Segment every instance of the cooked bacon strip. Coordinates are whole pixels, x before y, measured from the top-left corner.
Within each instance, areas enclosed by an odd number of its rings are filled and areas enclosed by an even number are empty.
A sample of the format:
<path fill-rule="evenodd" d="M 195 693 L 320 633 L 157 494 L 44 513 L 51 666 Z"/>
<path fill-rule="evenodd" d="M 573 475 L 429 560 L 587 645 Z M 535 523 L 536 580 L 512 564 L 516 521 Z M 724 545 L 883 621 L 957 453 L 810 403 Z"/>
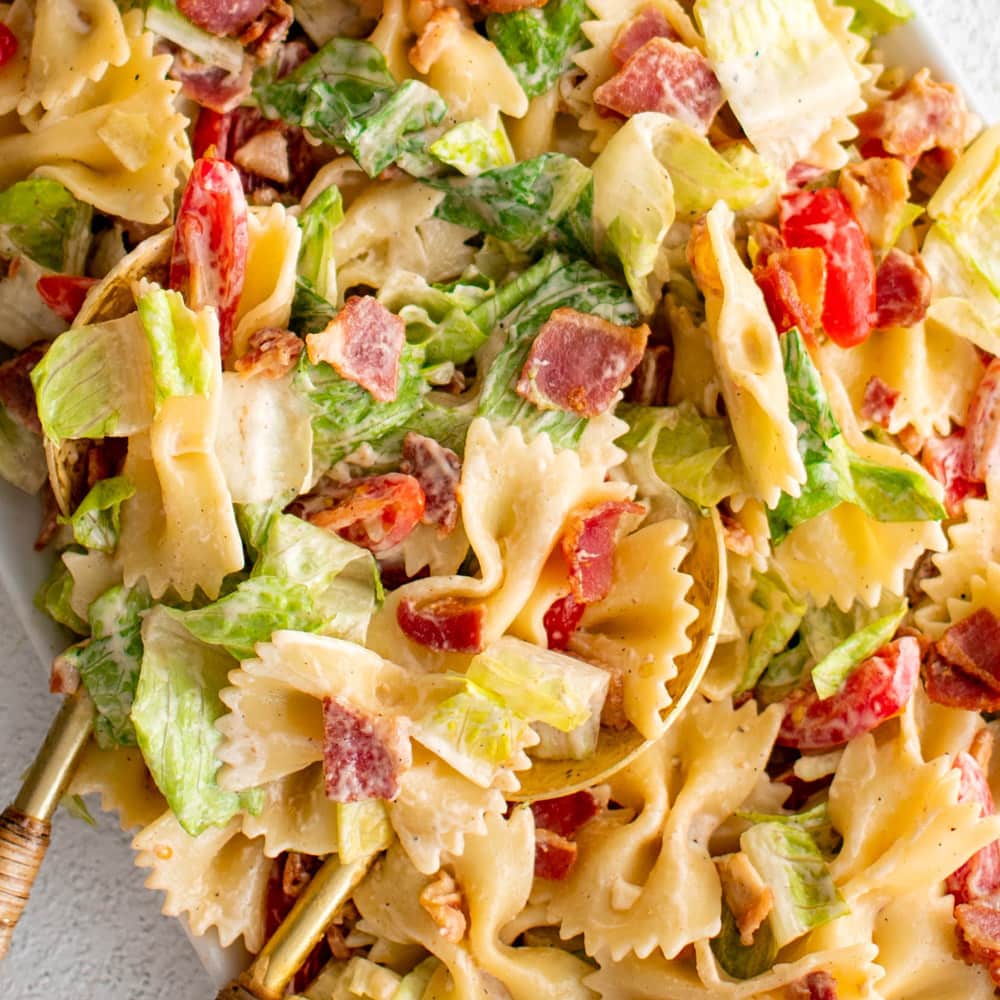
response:
<path fill-rule="evenodd" d="M 618 72 L 594 90 L 593 99 L 596 105 L 627 117 L 643 112 L 652 111 L 668 114 L 704 134 L 725 102 L 721 86 L 707 59 L 699 51 L 664 37 L 654 37 L 633 53 Z"/>
<path fill-rule="evenodd" d="M 270 62 L 276 49 L 284 40 L 294 20 L 294 13 L 291 5 L 283 0 L 271 0 L 266 8 L 238 34 L 238 41 L 251 53 L 258 64 Z"/>
<path fill-rule="evenodd" d="M 439 930 L 440 935 L 449 942 L 457 943 L 465 936 L 467 921 L 464 911 L 464 900 L 460 889 L 455 881 L 447 872 L 440 870 L 435 878 L 424 887 L 419 896 L 419 904 L 429 915 Z"/>
<path fill-rule="evenodd" d="M 992 896 L 1000 890 L 1000 841 L 995 841 L 981 849 L 946 879 L 946 890 L 953 895 L 956 906 Z M 992 795 L 985 772 L 978 762 L 968 753 L 958 753 L 953 767 L 961 773 L 958 803 L 974 803 L 979 805 L 979 813 L 981 817 L 991 816 L 996 812 Z"/>
<path fill-rule="evenodd" d="M 715 863 L 726 902 L 733 914 L 739 931 L 741 944 L 748 947 L 752 944 L 755 933 L 770 913 L 774 905 L 774 895 L 750 861 L 749 857 L 741 851 L 736 853 L 716 858 Z"/>
<path fill-rule="evenodd" d="M 827 970 L 819 970 L 810 973 L 787 987 L 785 991 L 786 1000 L 838 1000 L 838 992 L 836 980 Z"/>
<path fill-rule="evenodd" d="M 750 220 L 747 224 L 748 241 L 752 240 L 756 245 L 756 254 L 751 264 L 764 266 L 771 254 L 780 251 L 786 251 L 788 247 L 778 228 L 769 224 L 755 220 Z"/>
<path fill-rule="evenodd" d="M 412 760 L 409 740 L 397 721 L 384 718 L 370 718 L 351 707 L 332 698 L 323 698 L 324 737 L 323 752 L 323 770 L 327 798 L 339 802 L 351 802 L 369 799 L 393 799 L 398 792 L 400 775 L 409 768 Z"/>
<path fill-rule="evenodd" d="M 914 637 L 906 636 L 889 643 L 855 668 L 841 689 L 831 697 L 821 700 L 811 685 L 796 690 L 785 701 L 787 709 L 777 740 L 778 744 L 802 750 L 828 750 L 845 744 L 854 738 L 870 731 L 883 722 L 899 713 L 912 695 L 918 680 L 920 668 L 920 645 Z"/>
<path fill-rule="evenodd" d="M 991 899 L 958 905 L 955 909 L 956 931 L 963 948 L 967 961 L 984 965 L 989 971 L 994 984 L 1000 987 L 1000 900 L 993 896 Z"/>
<path fill-rule="evenodd" d="M 888 428 L 893 410 L 900 396 L 900 392 L 888 386 L 879 376 L 875 375 L 870 378 L 865 388 L 861 409 L 861 415 L 866 419 L 885 428 Z"/>
<path fill-rule="evenodd" d="M 234 367 L 237 372 L 245 377 L 260 377 L 272 379 L 282 378 L 294 369 L 305 346 L 301 338 L 289 330 L 279 328 L 267 327 L 256 331 L 250 336 L 246 352 L 235 362 Z"/>
<path fill-rule="evenodd" d="M 38 434 L 43 432 L 37 412 L 35 395 L 29 374 L 47 352 L 49 346 L 48 342 L 36 342 L 0 365 L 0 402 L 12 418 L 26 428 Z"/>
<path fill-rule="evenodd" d="M 83 276 L 53 274 L 40 277 L 36 283 L 36 291 L 48 307 L 68 323 L 72 323 L 81 308 L 89 290 L 97 283 L 99 279 Z"/>
<path fill-rule="evenodd" d="M 990 609 L 980 608 L 968 617 L 949 627 L 937 644 L 937 650 L 944 659 L 958 669 L 1000 694 L 1000 620 Z"/>
<path fill-rule="evenodd" d="M 443 7 L 433 11 L 421 30 L 417 40 L 408 53 L 408 61 L 420 74 L 427 74 L 433 65 L 446 50 L 454 44 L 462 26 L 462 16 L 456 7 Z"/>
<path fill-rule="evenodd" d="M 622 25 L 615 37 L 611 49 L 612 58 L 621 66 L 625 64 L 632 55 L 652 39 L 661 37 L 676 41 L 680 40 L 678 34 L 662 10 L 654 6 L 648 6 Z"/>
<path fill-rule="evenodd" d="M 601 812 L 600 802 L 594 794 L 586 789 L 565 796 L 531 802 L 530 807 L 534 817 L 536 829 L 545 829 L 566 838 L 571 838 L 588 822 Z"/>
<path fill-rule="evenodd" d="M 934 478 L 944 486 L 946 509 L 950 517 L 960 516 L 966 499 L 970 497 L 980 497 L 986 495 L 983 483 L 976 476 L 964 428 L 958 428 L 946 437 L 933 436 L 925 440 L 921 455 L 921 462 Z"/>
<path fill-rule="evenodd" d="M 924 319 L 931 302 L 931 280 L 921 259 L 895 248 L 891 248 L 876 271 L 876 309 L 873 324 L 878 329 L 897 327 L 912 327 Z"/>
<path fill-rule="evenodd" d="M 864 139 L 877 139 L 888 153 L 914 162 L 922 154 L 936 148 L 959 152 L 969 144 L 978 132 L 981 124 L 978 118 L 967 110 L 963 96 L 954 85 L 937 83 L 930 78 L 930 70 L 924 68 L 892 94 L 887 100 L 875 105 L 856 117 L 855 121 Z"/>
<path fill-rule="evenodd" d="M 627 515 L 644 516 L 647 508 L 632 502 L 610 501 L 596 506 L 571 512 L 559 544 L 569 571 L 569 580 L 573 595 L 577 601 L 585 604 L 603 600 L 611 589 L 614 564 L 614 551 L 622 519 Z"/>
<path fill-rule="evenodd" d="M 1000 694 L 974 678 L 956 669 L 941 657 L 933 648 L 925 658 L 923 666 L 925 687 L 928 697 L 934 702 L 945 706 L 978 712 L 1000 712 Z"/>
<path fill-rule="evenodd" d="M 391 473 L 352 480 L 346 483 L 325 486 L 320 494 L 315 494 L 305 502 L 306 519 L 319 527 L 335 532 L 347 540 L 378 554 L 386 552 L 402 542 L 422 519 L 425 508 L 424 493 L 415 477 L 399 473 Z M 316 510 L 315 503 L 326 504 Z"/>
<path fill-rule="evenodd" d="M 393 402 L 397 397 L 401 356 L 405 341 L 405 322 L 398 316 L 390 312 L 374 296 L 351 296 L 337 315 L 321 333 L 307 335 L 306 342 L 311 363 L 327 362 L 344 378 L 355 382 L 365 389 L 379 402 Z"/>
<path fill-rule="evenodd" d="M 650 331 L 645 324 L 637 328 L 620 326 L 593 315 L 564 307 L 555 310 L 538 332 L 516 387 L 517 394 L 543 409 L 562 409 L 584 417 L 595 417 L 606 411 L 641 360 Z"/>
<path fill-rule="evenodd" d="M 194 24 L 206 31 L 219 36 L 237 35 L 248 26 L 267 9 L 271 0 L 177 0 L 177 7 L 184 16 Z"/>
<path fill-rule="evenodd" d="M 440 651 L 474 653 L 480 652 L 484 646 L 483 628 L 485 617 L 484 605 L 452 597 L 447 597 L 418 607 L 410 598 L 403 598 L 397 608 L 397 622 L 404 635 L 411 640 L 426 647 Z"/>
<path fill-rule="evenodd" d="M 181 83 L 183 95 L 203 108 L 222 114 L 232 112 L 250 95 L 253 67 L 251 60 L 245 60 L 239 72 L 233 72 L 202 62 L 185 49 L 177 49 L 169 73 L 171 78 Z M 195 142 L 193 148 L 196 158 L 206 152 L 207 146 L 198 149 Z M 216 155 L 225 159 L 226 149 L 220 144 Z"/>
<path fill-rule="evenodd" d="M 893 157 L 873 157 L 845 167 L 840 174 L 838 184 L 840 191 L 846 198 L 875 250 L 880 251 L 888 248 L 895 239 L 910 194 L 909 173 L 903 162 Z"/>
<path fill-rule="evenodd" d="M 455 452 L 433 439 L 411 431 L 404 436 L 401 471 L 412 476 L 419 482 L 425 497 L 425 507 L 422 522 L 431 525 L 438 525 L 440 535 L 448 535 L 457 526 L 459 511 L 459 486 L 461 474 L 461 460 Z"/>
<path fill-rule="evenodd" d="M 670 382 L 673 370 L 674 356 L 673 346 L 666 344 L 657 344 L 647 347 L 638 366 L 633 374 L 632 380 L 625 392 L 625 398 L 630 402 L 650 406 L 668 406 Z"/>
<path fill-rule="evenodd" d="M 540 828 L 535 831 L 534 877 L 550 880 L 563 880 L 567 878 L 575 863 L 578 850 L 577 845 L 568 839 L 548 829 Z"/>
<path fill-rule="evenodd" d="M 555 650 L 566 650 L 574 633 L 578 627 L 586 609 L 586 605 L 576 600 L 571 592 L 564 597 L 553 602 L 543 617 L 543 624 L 546 631 L 548 649 Z"/>
<path fill-rule="evenodd" d="M 971 478 L 985 483 L 991 476 L 1000 471 L 1000 359 L 995 358 L 989 363 L 970 404 L 966 420 L 967 444 L 971 466 Z"/>
<path fill-rule="evenodd" d="M 471 6 L 480 8 L 488 13 L 506 14 L 527 9 L 544 7 L 549 0 L 468 0 Z"/>
<path fill-rule="evenodd" d="M 724 536 L 724 543 L 727 551 L 746 557 L 753 555 L 755 548 L 754 539 L 744 526 L 732 515 L 724 511 L 720 511 L 720 517 L 722 524 Z"/>
<path fill-rule="evenodd" d="M 813 247 L 775 250 L 768 255 L 765 262 L 753 267 L 753 276 L 764 295 L 770 316 L 780 334 L 796 327 L 807 338 L 816 337 L 822 318 L 826 285 L 826 255 L 822 249 Z"/>

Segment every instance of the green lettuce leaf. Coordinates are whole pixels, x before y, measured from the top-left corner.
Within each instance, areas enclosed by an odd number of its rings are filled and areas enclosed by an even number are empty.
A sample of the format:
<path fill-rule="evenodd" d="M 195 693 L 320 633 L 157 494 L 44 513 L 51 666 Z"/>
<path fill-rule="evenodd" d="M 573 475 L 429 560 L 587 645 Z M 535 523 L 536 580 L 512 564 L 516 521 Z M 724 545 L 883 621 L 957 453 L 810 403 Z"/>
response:
<path fill-rule="evenodd" d="M 384 801 L 376 799 L 353 802 L 336 802 L 337 824 L 337 854 L 341 863 L 347 864 L 389 848 L 395 836 Z"/>
<path fill-rule="evenodd" d="M 297 266 L 298 279 L 311 291 L 329 303 L 337 302 L 337 284 L 334 242 L 334 233 L 344 220 L 343 200 L 339 189 L 334 185 L 329 185 L 299 214 L 299 224 L 302 234 L 302 239 Z"/>
<path fill-rule="evenodd" d="M 736 693 L 741 694 L 754 688 L 776 655 L 784 650 L 798 630 L 807 611 L 805 604 L 795 600 L 781 579 L 774 575 L 754 572 L 753 602 L 765 612 L 764 621 L 752 630 L 749 645 L 747 662 L 744 674 Z"/>
<path fill-rule="evenodd" d="M 404 977 L 397 991 L 390 1000 L 421 1000 L 425 995 L 428 985 L 440 966 L 440 960 L 434 957 L 425 959 Z"/>
<path fill-rule="evenodd" d="M 797 824 L 771 821 L 753 825 L 741 835 L 740 846 L 774 894 L 774 906 L 768 918 L 777 947 L 781 948 L 812 930 L 849 913 L 849 909 L 834 882 L 822 853 L 809 832 Z"/>
<path fill-rule="evenodd" d="M 869 39 L 877 35 L 884 34 L 912 19 L 915 12 L 906 0 L 844 0 L 845 5 L 854 9 L 855 13 L 851 26 L 852 31 Z"/>
<path fill-rule="evenodd" d="M 278 80 L 266 71 L 254 82 L 253 95 L 265 117 L 301 126 L 329 145 L 348 150 L 372 178 L 392 164 L 423 152 L 435 136 L 432 132 L 446 114 L 446 104 L 434 90 L 414 79 L 397 85 L 381 52 L 372 43 L 336 37 L 294 70 Z"/>
<path fill-rule="evenodd" d="M 443 163 L 454 168 L 466 176 L 477 176 L 488 170 L 512 165 L 516 159 L 501 120 L 491 129 L 477 120 L 462 123 L 452 128 L 429 146 L 429 152 Z"/>
<path fill-rule="evenodd" d="M 303 278 L 297 278 L 289 323 L 290 329 L 302 336 L 311 333 L 318 333 L 323 331 L 335 317 L 338 311 L 334 305 L 320 295 Z"/>
<path fill-rule="evenodd" d="M 12 417 L 0 402 L 0 477 L 28 494 L 35 494 L 47 479 L 47 466 L 41 437 Z"/>
<path fill-rule="evenodd" d="M 756 686 L 755 697 L 760 705 L 770 705 L 781 701 L 796 688 L 799 687 L 811 661 L 808 645 L 801 641 L 796 644 L 791 644 L 783 651 L 773 656 Z"/>
<path fill-rule="evenodd" d="M 113 553 L 117 547 L 120 530 L 120 508 L 123 501 L 134 495 L 135 487 L 125 476 L 118 476 L 97 482 L 70 517 L 60 520 L 70 525 L 76 542 L 83 547 L 107 553 Z"/>
<path fill-rule="evenodd" d="M 35 594 L 33 603 L 38 610 L 47 615 L 59 624 L 79 635 L 87 635 L 90 630 L 89 625 L 73 609 L 71 602 L 74 584 L 73 578 L 62 559 L 58 558 L 53 562 L 50 572 Z"/>
<path fill-rule="evenodd" d="M 61 654 L 77 669 L 96 710 L 94 733 L 99 746 L 106 749 L 116 746 L 136 746 L 136 735 L 130 716 L 140 672 L 143 650 L 141 635 L 142 615 L 152 606 L 148 591 L 143 585 L 130 589 L 120 585 L 108 590 L 94 601 L 88 612 L 91 631 L 91 638 Z"/>
<path fill-rule="evenodd" d="M 734 914 L 723 899 L 721 916 L 722 924 L 719 934 L 710 942 L 713 953 L 720 966 L 729 976 L 739 980 L 751 979 L 771 969 L 774 964 L 778 950 L 770 925 L 766 920 L 757 930 L 750 945 L 743 945 Z"/>
<path fill-rule="evenodd" d="M 259 789 L 237 794 L 220 788 L 215 778 L 220 764 L 215 753 L 222 736 L 215 727 L 216 721 L 227 711 L 218 694 L 228 683 L 228 674 L 238 663 L 223 649 L 200 642 L 166 608 L 157 607 L 148 612 L 140 629 L 143 648 L 140 676 L 131 713 L 138 744 L 150 773 L 182 827 L 194 837 L 210 827 L 225 825 L 240 809 L 259 809 L 262 801 Z"/>
<path fill-rule="evenodd" d="M 260 503 L 234 504 L 237 523 L 243 543 L 254 561 L 258 557 L 267 539 L 270 530 L 275 520 L 295 497 L 294 492 L 290 491 Z"/>
<path fill-rule="evenodd" d="M 812 807 L 797 813 L 764 813 L 756 811 L 738 811 L 736 816 L 752 824 L 769 823 L 790 824 L 802 829 L 811 836 L 825 857 L 831 858 L 839 849 L 842 840 L 833 827 L 829 812 L 828 802 L 822 801 Z"/>
<path fill-rule="evenodd" d="M 18 182 L 0 193 L 0 254 L 11 257 L 23 254 L 49 270 L 70 274 L 83 274 L 91 240 L 92 207 L 76 199 L 60 182 L 44 178 L 33 178 Z"/>
<path fill-rule="evenodd" d="M 685 497 L 704 508 L 714 507 L 725 497 L 737 491 L 740 480 L 728 422 L 723 418 L 704 418 L 692 403 L 685 401 L 675 407 L 660 407 L 620 404 L 615 414 L 629 423 L 629 431 L 616 441 L 618 445 L 649 466 L 657 477 Z"/>
<path fill-rule="evenodd" d="M 491 14 L 486 21 L 487 35 L 501 53 L 528 97 L 534 97 L 548 91 L 564 73 L 574 67 L 573 57 L 586 46 L 581 24 L 593 16 L 585 0 L 549 0 L 544 6 L 505 14 Z"/>

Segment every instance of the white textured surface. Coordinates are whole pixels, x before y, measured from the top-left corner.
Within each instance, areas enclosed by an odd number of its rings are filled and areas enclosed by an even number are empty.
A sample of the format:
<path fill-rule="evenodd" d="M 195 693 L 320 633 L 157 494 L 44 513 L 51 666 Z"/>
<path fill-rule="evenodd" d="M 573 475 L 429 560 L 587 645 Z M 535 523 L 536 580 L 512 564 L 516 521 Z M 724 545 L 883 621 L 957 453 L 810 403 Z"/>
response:
<path fill-rule="evenodd" d="M 0 996 L 7 1000 L 207 1000 L 215 994 L 177 922 L 158 916 L 160 896 L 142 888 L 143 874 L 133 867 L 127 837 L 119 833 L 111 817 L 101 816 L 96 830 L 65 815 L 58 816 L 53 844 L 9 956 L 0 967 Z M 57 704 L 46 694 L 46 677 L 5 595 L 0 591 L 0 634 L 4 645 L 0 668 L 0 799 L 5 803 L 14 795 L 19 775 L 35 753 Z M 1000 31 L 997 0 L 910 0 L 925 16 L 933 34 L 951 55 L 976 97 L 978 106 L 991 122 L 1000 118 L 1000 75 L 997 71 Z"/>

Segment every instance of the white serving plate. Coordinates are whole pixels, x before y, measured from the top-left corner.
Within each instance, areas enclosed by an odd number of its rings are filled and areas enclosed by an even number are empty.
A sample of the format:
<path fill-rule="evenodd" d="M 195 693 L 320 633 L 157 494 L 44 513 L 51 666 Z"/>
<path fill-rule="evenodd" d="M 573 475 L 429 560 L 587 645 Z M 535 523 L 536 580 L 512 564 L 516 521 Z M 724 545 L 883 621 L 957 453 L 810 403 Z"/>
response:
<path fill-rule="evenodd" d="M 36 498 L 27 496 L 0 480 L 0 581 L 46 672 L 54 655 L 66 647 L 71 640 L 64 631 L 33 606 L 34 594 L 48 572 L 49 562 L 32 549 L 39 518 L 39 506 Z M 954 82 L 961 88 L 971 106 L 976 107 L 976 97 L 965 84 L 963 74 L 953 59 L 941 49 L 928 26 L 916 18 L 907 25 L 881 40 L 878 47 L 884 53 L 886 65 L 899 65 L 913 71 L 928 65 L 937 79 Z M 184 921 L 185 930 L 208 975 L 221 987 L 243 968 L 247 960 L 245 951 L 238 947 L 223 948 L 214 932 L 201 937 L 193 936 Z M 128 872 L 109 873 L 109 877 L 130 877 Z M 82 922 L 89 915 L 76 913 L 74 919 Z M 90 918 L 99 919 L 96 905 Z M 40 731 L 38 735 L 40 746 L 43 735 Z M 178 983 L 179 994 L 184 988 Z"/>

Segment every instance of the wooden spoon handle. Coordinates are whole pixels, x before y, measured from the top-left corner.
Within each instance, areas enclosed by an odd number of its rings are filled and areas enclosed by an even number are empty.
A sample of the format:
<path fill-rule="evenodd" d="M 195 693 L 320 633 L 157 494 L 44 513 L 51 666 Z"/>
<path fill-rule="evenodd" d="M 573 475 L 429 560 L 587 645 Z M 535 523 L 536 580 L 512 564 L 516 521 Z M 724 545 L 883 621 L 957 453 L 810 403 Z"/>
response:
<path fill-rule="evenodd" d="M 32 887 L 49 844 L 51 827 L 50 822 L 29 815 L 11 805 L 0 816 L 0 960 L 6 955 L 15 928 L 28 900 Z"/>

